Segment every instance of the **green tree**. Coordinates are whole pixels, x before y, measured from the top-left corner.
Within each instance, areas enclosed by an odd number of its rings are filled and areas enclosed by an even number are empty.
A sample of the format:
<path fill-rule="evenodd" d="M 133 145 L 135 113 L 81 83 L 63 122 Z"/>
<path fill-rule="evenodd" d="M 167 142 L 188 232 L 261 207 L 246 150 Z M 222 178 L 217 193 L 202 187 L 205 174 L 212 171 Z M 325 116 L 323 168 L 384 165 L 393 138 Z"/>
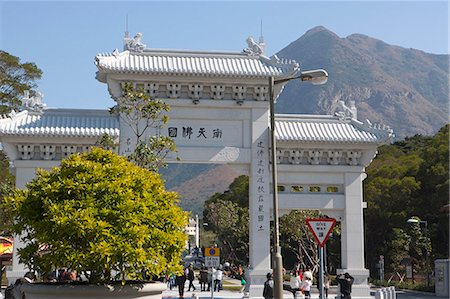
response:
<path fill-rule="evenodd" d="M 24 63 L 21 63 L 20 58 L 12 55 L 7 52 L 0 50 L 0 115 L 4 115 L 8 113 L 13 109 L 18 109 L 22 104 L 21 98 L 25 90 L 32 90 L 37 86 L 36 81 L 42 77 L 42 71 L 33 63 L 28 62 Z"/>
<path fill-rule="evenodd" d="M 388 234 L 387 242 L 386 247 L 386 252 L 384 253 L 385 259 L 385 270 L 389 272 L 395 273 L 396 272 L 401 273 L 405 273 L 405 265 L 404 261 L 409 258 L 409 252 L 411 241 L 411 236 L 406 233 L 404 229 L 398 228 L 393 228 L 391 233 Z"/>
<path fill-rule="evenodd" d="M 123 96 L 117 100 L 118 104 L 109 111 L 112 113 L 117 113 L 122 120 L 128 124 L 135 137 L 135 149 L 129 156 L 129 160 L 134 162 L 137 165 L 157 172 L 159 168 L 168 166 L 165 159 L 172 152 L 176 152 L 176 146 L 174 141 L 169 137 L 157 134 L 153 136 L 145 136 L 152 127 L 158 133 L 168 121 L 168 117 L 165 113 L 170 110 L 170 106 L 161 100 L 150 97 L 146 91 L 141 88 L 136 88 L 132 83 L 123 83 L 122 88 Z"/>
<path fill-rule="evenodd" d="M 218 243 L 224 245 L 224 255 L 227 260 L 239 263 L 248 263 L 249 223 L 249 216 L 248 203 L 249 197 L 248 192 L 249 180 L 248 176 L 243 175 L 236 178 L 230 185 L 229 189 L 223 193 L 216 193 L 210 199 L 205 202 L 203 216 L 204 221 L 208 223 L 208 230 L 212 230 L 216 235 Z"/>
<path fill-rule="evenodd" d="M 312 271 L 319 264 L 317 252 L 318 247 L 316 242 L 306 223 L 306 219 L 311 218 L 318 218 L 319 214 L 317 211 L 308 211 L 294 210 L 280 218 L 280 244 L 284 250 L 288 250 L 295 254 L 297 261 L 304 267 L 311 267 Z"/>
<path fill-rule="evenodd" d="M 422 254 L 407 251 L 416 262 L 416 269 L 424 271 L 431 265 L 424 265 L 423 246 L 414 245 L 414 240 L 420 240 L 424 237 L 430 237 L 430 243 L 427 245 L 431 259 L 448 257 L 449 243 L 449 214 L 442 209 L 448 203 L 449 193 L 449 143 L 448 124 L 434 136 L 425 136 L 417 135 L 398 142 L 380 147 L 378 155 L 367 170 L 368 176 L 364 183 L 365 198 L 369 206 L 365 211 L 367 238 L 366 248 L 368 267 L 373 273 L 377 273 L 375 265 L 379 255 L 385 255 L 386 270 L 395 272 L 403 269 L 399 262 L 405 258 L 405 251 L 399 249 L 406 246 L 412 250 L 420 249 Z M 428 232 L 422 231 L 420 235 L 413 236 L 410 225 L 405 222 L 412 216 L 416 216 L 428 222 Z"/>
<path fill-rule="evenodd" d="M 422 272 L 429 273 L 428 257 L 428 253 L 431 252 L 431 245 L 428 238 L 422 229 L 420 223 L 420 219 L 415 219 L 419 221 L 416 223 L 410 223 L 408 228 L 409 242 L 408 250 L 411 262 L 414 272 L 418 268 L 422 270 Z"/>
<path fill-rule="evenodd" d="M 10 173 L 9 168 L 9 161 L 4 151 L 0 149 L 0 207 L 5 197 L 12 194 L 14 187 L 14 176 Z M 0 235 L 10 235 L 9 228 L 12 224 L 12 219 L 8 212 L 3 209 L 0 209 Z"/>
<path fill-rule="evenodd" d="M 416 200 L 416 207 L 411 215 L 418 216 L 419 218 L 428 222 L 428 234 L 433 245 L 432 260 L 439 258 L 448 258 L 449 246 L 449 214 L 442 208 L 449 203 L 449 139 L 449 125 L 446 125 L 434 136 L 429 141 L 427 146 L 421 148 L 421 155 L 424 160 L 418 172 L 418 178 L 422 183 L 422 187 Z"/>
<path fill-rule="evenodd" d="M 223 256 L 228 260 L 238 262 L 248 262 L 248 257 L 249 229 L 248 225 L 249 221 L 248 208 L 242 207 L 235 203 L 230 201 L 220 199 L 206 204 L 204 217 L 208 224 L 209 228 L 215 232 L 219 243 L 224 245 L 224 252 Z"/>
<path fill-rule="evenodd" d="M 387 254 L 388 248 L 388 237 L 393 227 L 405 227 L 406 221 L 411 214 L 415 203 L 414 199 L 422 184 L 416 178 L 422 159 L 416 154 L 407 155 L 400 149 L 394 146 L 384 146 L 379 149 L 379 155 L 369 167 L 367 171 L 368 177 L 365 182 L 364 187 L 365 198 L 368 204 L 368 208 L 365 212 L 366 231 L 368 232 L 366 248 L 367 258 L 369 268 L 375 273 L 379 272 L 375 268 L 379 256 L 384 254 L 386 261 L 386 265 L 389 269 L 390 256 Z"/>
<path fill-rule="evenodd" d="M 176 193 L 165 191 L 163 183 L 158 174 L 139 167 L 129 162 L 123 157 L 99 148 L 93 148 L 91 152 L 82 154 L 74 154 L 61 162 L 61 166 L 49 172 L 40 170 L 35 179 L 28 183 L 25 190 L 16 190 L 15 195 L 8 198 L 4 207 L 15 218 L 14 232 L 21 235 L 28 245 L 19 251 L 20 261 L 38 272 L 47 272 L 59 267 L 68 267 L 86 275 L 90 282 L 107 282 L 112 278 L 116 279 L 141 278 L 141 270 L 145 269 L 155 276 L 168 271 L 180 271 L 180 259 L 186 237 L 183 231 L 187 221 L 187 215 L 176 205 L 177 197 Z M 112 269 L 118 271 L 118 276 L 111 277 Z M 44 244 L 45 250 L 40 250 Z"/>

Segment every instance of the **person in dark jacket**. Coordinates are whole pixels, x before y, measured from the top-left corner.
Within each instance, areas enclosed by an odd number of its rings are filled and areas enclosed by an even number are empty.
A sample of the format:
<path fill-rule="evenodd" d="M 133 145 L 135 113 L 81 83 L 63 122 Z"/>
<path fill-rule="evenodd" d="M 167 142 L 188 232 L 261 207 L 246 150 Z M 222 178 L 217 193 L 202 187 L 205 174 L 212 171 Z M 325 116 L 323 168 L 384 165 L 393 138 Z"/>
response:
<path fill-rule="evenodd" d="M 181 274 L 177 275 L 176 280 L 176 284 L 178 288 L 179 296 L 180 298 L 184 298 L 184 290 L 186 279 L 186 275 L 184 271 Z"/>
<path fill-rule="evenodd" d="M 200 271 L 200 277 L 199 281 L 200 283 L 201 291 L 206 291 L 207 286 L 208 282 L 208 271 L 206 267 L 202 267 L 202 269 Z"/>
<path fill-rule="evenodd" d="M 337 281 L 340 286 L 341 299 L 351 299 L 352 283 L 353 285 L 354 279 L 350 274 L 346 272 L 347 273 L 342 274 L 337 276 Z"/>
<path fill-rule="evenodd" d="M 267 273 L 266 278 L 267 276 L 267 279 L 265 283 L 264 282 L 263 297 L 266 299 L 274 299 L 274 286 L 273 277 L 271 273 Z"/>
<path fill-rule="evenodd" d="M 195 274 L 192 265 L 189 265 L 188 270 L 187 278 L 189 281 L 188 291 L 190 291 L 192 286 L 194 292 L 196 289 L 193 283 L 193 282 L 195 278 Z"/>

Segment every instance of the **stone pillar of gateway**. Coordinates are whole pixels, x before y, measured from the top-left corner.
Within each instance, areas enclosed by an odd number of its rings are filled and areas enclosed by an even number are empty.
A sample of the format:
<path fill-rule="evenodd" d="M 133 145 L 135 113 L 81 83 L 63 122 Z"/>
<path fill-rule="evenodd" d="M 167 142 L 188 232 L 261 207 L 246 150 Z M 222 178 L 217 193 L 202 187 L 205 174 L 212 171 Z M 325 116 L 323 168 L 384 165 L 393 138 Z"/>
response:
<path fill-rule="evenodd" d="M 120 104 L 123 83 L 131 83 L 137 88 L 143 88 L 151 97 L 165 100 L 171 107 L 169 124 L 161 131 L 149 130 L 148 135 L 161 134 L 172 137 L 177 144 L 179 163 L 226 163 L 242 169 L 250 175 L 249 211 L 250 215 L 250 297 L 261 297 L 265 275 L 271 271 L 270 226 L 272 203 L 270 165 L 268 77 L 273 76 L 276 80 L 293 76 L 300 71 L 297 62 L 264 56 L 264 44 L 247 39 L 248 47 L 242 52 L 214 52 L 149 49 L 142 42 L 140 33 L 133 38 L 125 37 L 123 51 L 97 55 L 94 60 L 98 69 L 96 79 L 106 84 L 111 97 Z M 369 297 L 368 272 L 364 266 L 363 202 L 362 182 L 365 177 L 364 169 L 374 157 L 378 146 L 390 140 L 393 135 L 389 128 L 359 122 L 356 117 L 356 108 L 340 102 L 335 116 L 276 115 L 277 159 L 280 190 L 279 197 L 280 213 L 286 213 L 294 209 L 316 209 L 342 223 L 342 271 L 347 271 L 355 277 L 354 298 Z M 133 135 L 128 125 L 118 117 L 103 111 L 53 109 L 33 111 L 28 106 L 25 110 L 0 121 L 0 139 L 16 170 L 17 187 L 22 187 L 33 178 L 35 169 L 58 165 L 62 158 L 73 152 L 86 150 L 97 141 L 104 132 L 119 140 L 119 153 L 125 155 L 133 150 Z M 25 270 L 15 254 L 13 266 L 8 272 L 9 282 L 21 276 Z M 275 95 L 280 94 L 283 85 L 275 88 Z"/>

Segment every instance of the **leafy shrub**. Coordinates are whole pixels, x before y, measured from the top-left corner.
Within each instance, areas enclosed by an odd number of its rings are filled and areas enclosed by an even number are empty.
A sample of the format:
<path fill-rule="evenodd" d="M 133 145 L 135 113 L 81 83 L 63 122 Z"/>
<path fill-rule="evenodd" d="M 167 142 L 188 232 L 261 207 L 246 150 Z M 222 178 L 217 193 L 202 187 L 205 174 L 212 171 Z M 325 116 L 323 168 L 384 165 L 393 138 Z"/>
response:
<path fill-rule="evenodd" d="M 12 197 L 7 198 L 5 207 L 15 218 L 16 222 L 13 228 L 16 234 L 21 234 L 27 245 L 19 251 L 20 261 L 37 272 L 48 272 L 59 267 L 67 267 L 86 275 L 91 283 L 107 282 L 113 279 L 142 279 L 143 270 L 152 275 L 157 276 L 168 271 L 180 272 L 180 260 L 186 238 L 183 230 L 187 222 L 187 215 L 176 205 L 177 197 L 176 193 L 165 191 L 163 182 L 158 174 L 132 164 L 125 158 L 106 150 L 94 148 L 91 152 L 73 155 L 61 162 L 61 166 L 50 171 L 39 170 L 36 178 L 30 182 L 25 190 L 17 190 Z"/>

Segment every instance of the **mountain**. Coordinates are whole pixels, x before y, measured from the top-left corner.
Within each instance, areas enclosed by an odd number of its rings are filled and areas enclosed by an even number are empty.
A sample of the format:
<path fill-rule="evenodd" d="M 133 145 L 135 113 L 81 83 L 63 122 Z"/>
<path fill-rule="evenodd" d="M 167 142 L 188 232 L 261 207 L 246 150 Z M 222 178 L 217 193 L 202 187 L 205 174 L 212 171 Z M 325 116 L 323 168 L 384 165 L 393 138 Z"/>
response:
<path fill-rule="evenodd" d="M 204 170 L 196 176 L 191 177 L 189 180 L 185 181 L 179 185 L 170 188 L 170 191 L 178 192 L 180 196 L 180 206 L 186 211 L 191 211 L 193 215 L 197 214 L 202 218 L 203 206 L 204 202 L 217 192 L 221 193 L 226 191 L 235 178 L 242 174 L 241 172 L 227 165 L 217 165 Z M 189 168 L 189 165 L 185 166 Z"/>
<path fill-rule="evenodd" d="M 160 173 L 165 182 L 166 189 L 170 190 L 199 175 L 203 172 L 208 171 L 216 166 L 213 164 L 189 164 L 177 163 L 168 164 L 168 168 L 161 168 Z"/>
<path fill-rule="evenodd" d="M 392 127 L 398 139 L 417 134 L 432 135 L 448 122 L 449 82 L 449 55 L 430 54 L 419 50 L 402 48 L 361 34 L 355 34 L 342 38 L 323 27 L 315 27 L 276 54 L 281 58 L 294 59 L 299 62 L 302 70 L 309 70 L 323 68 L 329 72 L 329 81 L 323 86 L 314 86 L 306 83 L 290 82 L 277 100 L 277 113 L 320 114 L 333 114 L 339 100 L 344 100 L 347 104 L 351 100 L 356 102 L 359 120 L 369 119 L 373 123 L 378 122 Z M 206 164 L 194 165 L 177 164 L 169 166 L 168 170 L 163 170 L 167 188 L 180 193 L 180 205 L 185 210 L 201 215 L 204 201 L 215 193 L 227 190 L 233 179 L 241 174 L 234 169 L 223 165 L 215 166 Z"/>
<path fill-rule="evenodd" d="M 351 100 L 355 101 L 358 112 L 358 119 L 385 124 L 393 128 L 398 139 L 417 134 L 430 135 L 438 131 L 444 124 L 448 123 L 449 81 L 449 55 L 430 54 L 419 50 L 402 48 L 361 34 L 355 34 L 342 38 L 321 26 L 312 29 L 277 53 L 277 57 L 293 59 L 299 62 L 302 70 L 325 68 L 329 74 L 329 80 L 325 85 L 319 86 L 291 81 L 277 100 L 277 113 L 333 114 L 339 100 L 343 100 L 347 103 Z"/>

